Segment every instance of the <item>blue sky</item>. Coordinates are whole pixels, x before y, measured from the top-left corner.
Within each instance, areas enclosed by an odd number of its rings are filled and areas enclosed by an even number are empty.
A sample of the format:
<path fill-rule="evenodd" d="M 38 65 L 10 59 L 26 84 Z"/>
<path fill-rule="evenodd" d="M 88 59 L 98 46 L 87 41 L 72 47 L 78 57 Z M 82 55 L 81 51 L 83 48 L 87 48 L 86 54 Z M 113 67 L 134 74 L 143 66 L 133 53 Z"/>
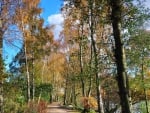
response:
<path fill-rule="evenodd" d="M 41 0 L 40 6 L 43 10 L 43 11 L 41 15 L 43 19 L 44 17 L 44 21 L 45 19 L 44 25 L 55 25 L 54 29 L 53 30 L 55 39 L 58 39 L 59 37 L 59 32 L 64 28 L 62 27 L 64 19 L 60 13 L 61 13 L 60 11 L 61 7 L 63 4 L 63 0 L 51 0 L 49 3 L 48 0 Z"/>
<path fill-rule="evenodd" d="M 43 10 L 43 13 L 41 15 L 44 19 L 46 22 L 44 23 L 48 24 L 48 18 L 51 14 L 52 15 L 60 13 L 60 9 L 62 5 L 62 0 L 41 0 L 40 6 Z"/>
<path fill-rule="evenodd" d="M 150 8 L 150 0 L 146 0 L 146 3 L 144 4 L 148 5 L 146 6 Z"/>

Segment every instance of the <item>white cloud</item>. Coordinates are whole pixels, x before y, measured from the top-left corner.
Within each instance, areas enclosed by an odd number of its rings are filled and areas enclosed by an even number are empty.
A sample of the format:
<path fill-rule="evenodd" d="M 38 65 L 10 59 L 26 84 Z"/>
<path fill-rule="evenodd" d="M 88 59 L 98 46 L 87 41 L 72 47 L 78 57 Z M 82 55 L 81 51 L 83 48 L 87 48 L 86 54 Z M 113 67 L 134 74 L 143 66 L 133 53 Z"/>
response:
<path fill-rule="evenodd" d="M 55 14 L 48 17 L 48 22 L 51 24 L 57 24 L 55 25 L 62 24 L 63 23 L 64 19 L 62 15 L 63 14 Z"/>
<path fill-rule="evenodd" d="M 55 15 L 50 15 L 48 18 L 48 22 L 50 25 L 54 25 L 55 27 L 53 31 L 54 33 L 55 39 L 58 39 L 59 37 L 60 32 L 63 30 L 63 25 L 64 19 L 62 15 L 63 14 L 53 14 Z"/>

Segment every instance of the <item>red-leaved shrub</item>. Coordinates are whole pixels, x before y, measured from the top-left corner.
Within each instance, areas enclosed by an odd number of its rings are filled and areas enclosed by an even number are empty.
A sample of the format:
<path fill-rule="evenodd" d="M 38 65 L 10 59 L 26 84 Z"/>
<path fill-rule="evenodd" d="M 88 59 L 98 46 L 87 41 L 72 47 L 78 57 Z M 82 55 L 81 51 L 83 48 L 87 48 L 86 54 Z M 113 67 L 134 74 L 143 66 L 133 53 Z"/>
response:
<path fill-rule="evenodd" d="M 42 100 L 38 103 L 38 113 L 46 113 L 47 104 L 48 103 Z"/>

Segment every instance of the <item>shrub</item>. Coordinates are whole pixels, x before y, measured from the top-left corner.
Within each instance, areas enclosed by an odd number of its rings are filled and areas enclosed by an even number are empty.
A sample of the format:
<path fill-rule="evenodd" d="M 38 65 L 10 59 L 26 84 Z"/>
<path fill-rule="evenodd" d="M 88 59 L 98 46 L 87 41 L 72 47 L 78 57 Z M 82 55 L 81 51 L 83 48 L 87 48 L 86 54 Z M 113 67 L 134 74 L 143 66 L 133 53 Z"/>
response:
<path fill-rule="evenodd" d="M 47 102 L 41 100 L 38 105 L 38 113 L 46 113 L 47 103 Z"/>
<path fill-rule="evenodd" d="M 39 103 L 35 102 L 30 102 L 27 107 L 25 113 L 46 113 L 47 103 L 47 102 L 41 100 Z"/>
<path fill-rule="evenodd" d="M 83 97 L 82 100 L 82 104 L 84 108 L 92 109 L 96 109 L 97 107 L 97 102 L 95 98 L 93 97 Z"/>

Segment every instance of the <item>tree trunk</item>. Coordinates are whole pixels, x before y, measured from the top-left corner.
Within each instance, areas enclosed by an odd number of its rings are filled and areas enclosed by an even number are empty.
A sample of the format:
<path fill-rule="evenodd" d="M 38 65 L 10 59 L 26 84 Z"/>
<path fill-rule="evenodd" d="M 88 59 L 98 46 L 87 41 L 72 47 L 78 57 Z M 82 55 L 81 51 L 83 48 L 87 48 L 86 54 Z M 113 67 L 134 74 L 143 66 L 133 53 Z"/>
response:
<path fill-rule="evenodd" d="M 66 77 L 65 86 L 64 95 L 63 104 L 66 105 L 67 104 L 66 100 L 67 102 L 67 90 L 68 80 L 68 76 Z"/>
<path fill-rule="evenodd" d="M 27 51 L 26 37 L 24 25 L 23 19 L 23 15 L 22 15 L 20 10 L 21 18 L 21 29 L 23 34 L 24 42 L 24 46 L 23 44 L 24 49 L 25 63 L 26 72 L 27 84 L 27 100 L 29 103 L 31 98 L 30 95 L 30 77 L 28 64 Z M 21 3 L 21 2 L 22 1 L 18 2 Z"/>
<path fill-rule="evenodd" d="M 4 101 L 3 96 L 3 73 L 4 75 L 3 70 L 3 66 L 2 53 L 2 32 L 0 29 L 0 75 L 1 73 L 0 78 L 0 113 L 4 113 L 3 104 L 3 99 Z"/>
<path fill-rule="evenodd" d="M 143 50 L 142 57 L 142 70 L 141 68 L 142 81 L 143 88 L 145 101 L 146 112 L 149 113 L 148 104 L 148 100 L 145 86 L 144 81 L 144 47 L 143 49 L 142 52 Z"/>
<path fill-rule="evenodd" d="M 33 71 L 32 74 L 32 99 L 34 102 L 35 94 L 35 86 L 34 73 L 34 69 L 31 71 Z"/>
<path fill-rule="evenodd" d="M 89 85 L 88 92 L 87 96 L 90 97 L 92 88 L 92 74 L 90 73 Z M 91 43 L 91 47 L 90 50 L 91 48 L 90 55 L 90 63 L 89 61 L 90 67 L 90 72 L 92 72 L 92 66 L 93 54 L 93 48 Z"/>
<path fill-rule="evenodd" d="M 112 22 L 113 32 L 115 43 L 115 56 L 117 68 L 117 79 L 119 90 L 119 94 L 121 103 L 122 113 L 131 113 L 130 107 L 129 100 L 127 85 L 127 80 L 125 72 L 124 62 L 125 62 L 123 58 L 123 45 L 121 39 L 121 31 L 120 27 L 121 21 L 121 0 L 111 0 L 110 3 L 111 9 L 112 7 L 112 12 L 111 16 Z"/>
<path fill-rule="evenodd" d="M 81 24 L 82 28 L 81 34 L 79 48 L 80 46 L 79 50 L 80 48 L 79 52 L 80 54 L 80 73 L 81 83 L 82 87 L 81 85 L 82 89 L 82 96 L 85 97 L 86 96 L 85 91 L 85 83 L 83 77 L 83 43 L 82 45 L 83 37 L 83 23 L 82 26 Z"/>
<path fill-rule="evenodd" d="M 87 96 L 90 97 L 92 88 L 92 75 L 90 73 L 89 85 L 88 89 Z"/>
<path fill-rule="evenodd" d="M 76 107 L 77 104 L 76 99 L 76 81 L 73 81 L 73 87 L 72 85 L 73 93 L 72 92 L 73 99 L 73 103 Z"/>
<path fill-rule="evenodd" d="M 35 77 L 34 79 L 35 75 L 34 64 L 35 55 L 34 57 L 35 50 L 34 52 L 35 46 L 34 48 L 35 44 L 35 40 L 33 36 L 32 49 L 32 101 L 34 101 L 35 95 Z M 35 34 L 35 31 L 36 29 L 33 24 L 32 28 L 31 33 L 32 31 L 32 36 L 36 35 Z"/>
<path fill-rule="evenodd" d="M 4 75 L 3 70 L 3 63 L 2 54 L 3 40 L 3 35 L 4 33 L 2 29 L 4 24 L 2 21 L 2 14 L 3 16 L 2 12 L 3 8 L 2 8 L 4 4 L 3 2 L 5 1 L 1 1 L 0 6 L 1 4 L 0 11 L 0 75 L 1 73 L 0 78 L 0 113 L 4 113 L 3 104 L 4 103 L 3 100 L 4 100 L 3 95 L 3 73 Z"/>
<path fill-rule="evenodd" d="M 24 41 L 25 45 L 24 45 L 25 59 L 26 69 L 27 83 L 27 99 L 29 103 L 31 99 L 30 88 L 30 76 L 29 72 L 28 61 L 26 47 L 26 39 L 24 39 L 25 43 Z"/>
<path fill-rule="evenodd" d="M 92 35 L 91 34 L 92 43 L 94 51 L 94 71 L 96 79 L 96 88 L 97 96 L 98 110 L 99 113 L 104 113 L 103 103 L 102 98 L 102 96 L 100 92 L 101 88 L 100 83 L 100 79 L 98 71 L 98 64 L 97 53 L 96 49 L 95 42 Z"/>
<path fill-rule="evenodd" d="M 98 57 L 97 53 L 96 44 L 94 38 L 94 22 L 93 7 L 93 2 L 90 0 L 89 1 L 89 11 L 90 15 L 89 24 L 90 30 L 91 44 L 93 49 L 94 61 L 94 70 L 96 82 L 96 90 L 97 96 L 98 110 L 99 113 L 104 113 L 103 103 L 102 98 L 102 96 L 100 92 L 101 88 L 100 83 L 100 78 L 98 68 L 98 60 L 97 55 Z"/>

